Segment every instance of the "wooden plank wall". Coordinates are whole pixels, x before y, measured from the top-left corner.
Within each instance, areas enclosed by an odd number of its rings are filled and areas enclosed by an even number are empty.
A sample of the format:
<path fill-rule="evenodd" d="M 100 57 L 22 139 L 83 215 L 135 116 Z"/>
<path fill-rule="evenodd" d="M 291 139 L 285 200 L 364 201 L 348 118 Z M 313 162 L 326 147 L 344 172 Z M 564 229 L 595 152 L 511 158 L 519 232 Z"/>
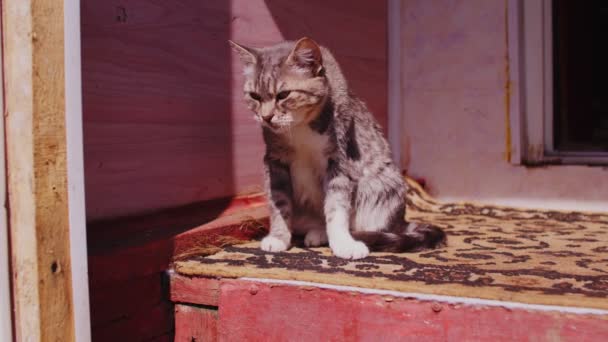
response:
<path fill-rule="evenodd" d="M 309 36 L 333 49 L 355 91 L 365 99 L 382 123 L 386 123 L 386 6 L 385 2 L 355 1 L 302 1 L 222 0 L 206 1 L 192 0 L 166 1 L 140 0 L 82 0 L 82 26 L 85 162 L 88 218 L 92 220 L 135 214 L 259 189 L 262 146 L 259 129 L 242 103 L 240 64 L 233 58 L 226 40 L 231 39 L 256 46 Z"/>
<path fill-rule="evenodd" d="M 167 287 L 162 284 L 162 275 L 149 272 L 169 263 L 171 243 L 157 243 L 144 247 L 128 242 L 129 250 L 105 250 L 105 246 L 112 246 L 142 236 L 142 232 L 121 224 L 122 234 L 111 224 L 97 224 L 102 220 L 127 216 L 133 217 L 151 211 L 260 190 L 262 145 L 259 129 L 242 103 L 240 64 L 229 48 L 228 39 L 256 46 L 309 36 L 332 49 L 340 62 L 355 92 L 365 99 L 382 124 L 386 123 L 387 64 L 386 57 L 386 3 L 362 0 L 303 1 L 257 0 L 173 0 L 81 0 L 85 174 L 87 206 L 89 244 L 90 256 L 92 326 L 94 339 L 101 341 L 115 336 L 165 339 L 170 330 L 173 312 L 166 299 Z M 155 263 L 128 270 L 116 270 L 126 264 L 123 258 L 143 252 L 140 259 Z M 112 296 L 118 288 L 131 295 Z M 97 236 L 104 237 L 104 246 L 96 245 Z M 111 243 L 104 233 L 111 230 Z"/>

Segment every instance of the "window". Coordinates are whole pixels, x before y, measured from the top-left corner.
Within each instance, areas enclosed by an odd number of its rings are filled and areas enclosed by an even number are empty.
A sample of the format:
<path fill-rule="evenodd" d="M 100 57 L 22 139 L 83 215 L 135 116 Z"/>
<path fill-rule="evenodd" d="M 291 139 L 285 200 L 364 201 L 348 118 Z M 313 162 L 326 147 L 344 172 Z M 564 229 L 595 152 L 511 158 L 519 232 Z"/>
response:
<path fill-rule="evenodd" d="M 605 36 L 608 32 L 608 2 L 600 0 L 575 1 L 555 0 L 552 7 L 553 23 L 554 92 L 554 146 L 555 150 L 572 152 L 587 151 L 608 152 L 608 49 Z"/>
<path fill-rule="evenodd" d="M 577 1 L 563 0 L 510 0 L 508 14 L 510 94 L 511 161 L 518 164 L 608 164 L 608 45 L 604 43 L 608 27 L 608 2 L 600 0 Z"/>

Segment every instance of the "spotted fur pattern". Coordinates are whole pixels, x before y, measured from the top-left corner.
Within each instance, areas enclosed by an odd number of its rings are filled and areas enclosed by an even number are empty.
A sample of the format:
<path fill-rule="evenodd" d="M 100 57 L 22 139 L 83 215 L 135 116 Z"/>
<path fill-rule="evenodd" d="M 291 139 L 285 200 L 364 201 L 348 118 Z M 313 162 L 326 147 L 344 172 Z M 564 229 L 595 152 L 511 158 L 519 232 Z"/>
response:
<path fill-rule="evenodd" d="M 409 225 L 404 222 L 406 186 L 398 169 L 393 163 L 389 147 L 380 127 L 363 102 L 351 93 L 337 62 L 329 51 L 307 37 L 295 42 L 284 42 L 274 46 L 255 49 L 230 42 L 243 61 L 245 78 L 244 89 L 245 101 L 261 125 L 266 148 L 264 160 L 266 187 L 269 199 L 271 228 L 269 234 L 261 243 L 261 248 L 266 251 L 276 252 L 288 249 L 293 234 L 304 236 L 307 246 L 318 246 L 328 243 L 335 256 L 348 259 L 366 258 L 370 250 L 402 252 L 434 247 L 445 241 L 445 234 L 438 228 L 426 225 Z"/>

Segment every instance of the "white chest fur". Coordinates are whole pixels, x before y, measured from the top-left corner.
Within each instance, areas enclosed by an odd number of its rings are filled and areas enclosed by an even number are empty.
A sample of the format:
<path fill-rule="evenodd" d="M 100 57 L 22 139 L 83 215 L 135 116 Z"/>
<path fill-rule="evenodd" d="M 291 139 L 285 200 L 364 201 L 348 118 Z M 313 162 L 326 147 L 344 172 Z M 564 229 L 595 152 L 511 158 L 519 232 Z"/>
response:
<path fill-rule="evenodd" d="M 298 204 L 310 207 L 321 211 L 323 207 L 324 196 L 323 193 L 323 181 L 327 166 L 327 162 L 326 151 L 328 143 L 328 137 L 317 133 L 307 127 L 303 127 L 292 131 L 290 141 L 294 151 L 290 163 L 290 168 L 294 195 L 294 199 Z"/>

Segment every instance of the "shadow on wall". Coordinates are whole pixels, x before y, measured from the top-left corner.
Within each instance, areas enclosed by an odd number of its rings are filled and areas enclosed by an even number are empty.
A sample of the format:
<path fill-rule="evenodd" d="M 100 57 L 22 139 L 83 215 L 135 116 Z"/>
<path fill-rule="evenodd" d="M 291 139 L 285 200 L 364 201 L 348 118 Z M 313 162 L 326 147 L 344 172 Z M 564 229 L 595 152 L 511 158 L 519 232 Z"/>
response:
<path fill-rule="evenodd" d="M 138 215 L 161 209 L 181 206 L 204 200 L 221 198 L 234 194 L 234 170 L 232 154 L 232 71 L 229 46 L 231 14 L 230 1 L 219 0 L 209 1 L 190 0 L 170 1 L 136 0 L 130 1 L 82 0 L 81 8 L 84 145 L 88 232 L 90 295 L 93 340 L 97 341 L 122 340 L 145 340 L 169 335 L 173 328 L 172 307 L 167 295 L 168 291 L 161 272 L 167 269 L 174 249 L 169 234 L 194 227 L 215 217 L 224 210 L 226 202 L 220 201 L 177 223 L 174 214 L 162 214 L 155 220 L 140 221 Z M 120 225 L 99 223 L 104 220 L 126 216 L 134 217 Z"/>
<path fill-rule="evenodd" d="M 290 2 L 273 0 L 241 1 L 210 1 L 182 0 L 169 3 L 153 1 L 130 1 L 115 3 L 97 0 L 82 0 L 83 97 L 87 220 L 93 221 L 143 213 L 231 195 L 259 181 L 260 172 L 243 172 L 259 159 L 261 153 L 259 133 L 248 115 L 244 116 L 238 77 L 233 76 L 230 51 L 227 40 L 235 36 L 230 30 L 248 28 L 248 32 L 236 32 L 238 36 L 259 45 L 308 36 L 331 48 L 341 64 L 354 92 L 363 98 L 382 124 L 386 127 L 386 3 L 357 0 Z M 248 26 L 239 27 L 236 15 L 249 22 Z M 248 165 L 238 165 L 244 159 Z"/>
<path fill-rule="evenodd" d="M 185 0 L 168 2 L 156 1 L 131 1 L 110 3 L 98 0 L 85 0 L 81 2 L 82 24 L 83 98 L 87 220 L 93 220 L 131 215 L 231 195 L 233 191 L 231 92 L 231 76 L 230 51 L 226 42 L 230 36 L 230 1 L 212 1 Z"/>
<path fill-rule="evenodd" d="M 168 289 L 161 272 L 167 269 L 173 254 L 172 236 L 214 218 L 225 209 L 226 202 L 221 199 L 239 192 L 252 191 L 261 181 L 261 158 L 263 150 L 260 131 L 242 101 L 242 75 L 239 62 L 233 59 L 227 39 L 257 47 L 307 35 L 332 49 L 340 62 L 354 91 L 364 98 L 384 126 L 386 119 L 386 3 L 363 0 L 311 0 L 306 2 L 249 0 L 183 0 L 171 1 L 149 0 L 81 0 L 81 8 L 85 173 L 91 314 L 94 340 L 142 340 L 171 335 L 173 307 L 167 297 Z M 142 221 L 140 215 L 163 209 L 183 206 L 212 199 L 214 203 L 187 215 L 164 212 Z M 131 218 L 118 224 L 106 220 L 125 216 Z"/>

